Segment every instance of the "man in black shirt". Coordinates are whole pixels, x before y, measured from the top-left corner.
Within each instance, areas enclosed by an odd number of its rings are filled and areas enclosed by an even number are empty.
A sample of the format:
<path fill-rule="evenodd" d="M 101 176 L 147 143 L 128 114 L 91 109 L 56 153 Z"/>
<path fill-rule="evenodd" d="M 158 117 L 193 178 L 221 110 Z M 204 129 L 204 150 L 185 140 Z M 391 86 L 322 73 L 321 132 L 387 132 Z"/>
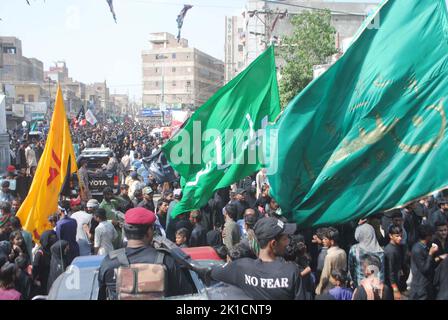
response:
<path fill-rule="evenodd" d="M 249 297 L 259 300 L 304 300 L 305 296 L 298 266 L 292 262 L 286 262 L 282 257 L 289 242 L 288 236 L 294 233 L 296 229 L 296 224 L 286 224 L 279 220 L 273 217 L 260 219 L 256 224 L 254 228 L 255 234 L 260 245 L 260 251 L 258 259 L 243 258 L 231 262 L 221 267 L 217 267 L 212 270 L 211 275 L 213 279 L 237 286 L 243 290 Z"/>
<path fill-rule="evenodd" d="M 190 212 L 189 220 L 194 227 L 191 233 L 189 245 L 191 247 L 196 247 L 205 246 L 207 245 L 206 240 L 206 236 L 207 232 L 203 226 L 201 224 L 202 216 L 200 211 L 199 210 L 195 210 Z"/>
<path fill-rule="evenodd" d="M 438 293 L 436 299 L 439 300 L 448 300 L 448 259 L 446 258 L 447 254 L 445 254 L 441 256 L 442 260 L 436 270 L 434 280 L 434 285 Z"/>
<path fill-rule="evenodd" d="M 153 239 L 154 229 L 154 224 L 156 221 L 156 217 L 154 213 L 144 208 L 132 208 L 126 212 L 124 230 L 128 241 L 125 253 L 130 264 L 145 263 L 153 265 L 156 261 L 158 253 L 151 245 Z M 166 268 L 167 285 L 166 296 L 171 296 L 189 294 L 193 293 L 193 289 L 188 279 L 183 270 L 181 270 L 172 257 L 168 255 L 164 255 L 163 263 Z M 121 265 L 118 259 L 111 259 L 110 254 L 103 259 L 98 275 L 99 287 L 99 300 L 110 299 L 116 299 L 116 280 L 115 275 L 117 270 Z"/>
<path fill-rule="evenodd" d="M 385 247 L 384 251 L 385 257 L 385 283 L 393 289 L 394 296 L 394 300 L 401 300 L 400 283 L 400 274 L 402 274 L 402 270 L 403 262 L 404 258 L 403 253 L 404 252 L 401 244 L 402 238 L 402 228 L 399 226 L 395 226 L 393 225 L 389 227 L 389 236 L 390 240 L 389 244 Z"/>
<path fill-rule="evenodd" d="M 236 193 L 235 198 L 235 200 L 231 202 L 231 203 L 235 205 L 238 211 L 237 216 L 237 220 L 242 219 L 244 214 L 244 211 L 250 207 L 246 200 L 246 196 L 247 192 L 245 189 L 239 188 Z"/>
<path fill-rule="evenodd" d="M 433 281 L 436 262 L 435 257 L 438 250 L 437 245 L 431 246 L 431 242 L 434 232 L 432 226 L 423 224 L 418 227 L 418 231 L 419 241 L 412 247 L 411 262 L 412 281 L 409 299 L 414 300 L 430 300 L 434 299 L 434 292 Z"/>
<path fill-rule="evenodd" d="M 437 221 L 435 224 L 435 235 L 433 241 L 439 248 L 439 250 L 437 254 L 440 255 L 448 253 L 448 225 L 446 222 L 442 221 Z"/>

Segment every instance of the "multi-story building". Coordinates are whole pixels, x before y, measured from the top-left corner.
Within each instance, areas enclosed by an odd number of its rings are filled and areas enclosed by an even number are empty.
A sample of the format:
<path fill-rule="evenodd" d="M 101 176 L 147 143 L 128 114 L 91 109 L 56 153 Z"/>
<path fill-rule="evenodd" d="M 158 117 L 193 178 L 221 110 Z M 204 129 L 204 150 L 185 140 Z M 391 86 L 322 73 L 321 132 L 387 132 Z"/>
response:
<path fill-rule="evenodd" d="M 242 16 L 234 16 L 232 17 L 226 17 L 225 26 L 225 79 L 226 83 L 235 77 L 240 71 L 244 69 L 245 65 L 245 46 L 246 42 L 245 21 Z"/>
<path fill-rule="evenodd" d="M 178 42 L 174 35 L 164 32 L 160 33 L 152 33 L 150 36 L 151 50 L 142 51 L 143 73 L 143 105 L 146 107 L 163 108 L 167 106 L 174 108 L 197 107 L 201 105 L 215 93 L 224 83 L 224 63 L 217 59 L 197 49 L 188 47 L 188 40 L 182 39 Z"/>
<path fill-rule="evenodd" d="M 86 95 L 86 86 L 83 82 L 74 81 L 69 75 L 69 70 L 65 61 L 57 61 L 54 66 L 50 66 L 49 70 L 45 72 L 45 78 L 46 82 L 43 86 L 50 91 L 50 95 L 48 99 L 54 100 L 58 85 L 60 85 L 64 100 L 66 111 L 71 117 L 78 113 L 82 106 L 86 104 L 87 100 Z"/>
<path fill-rule="evenodd" d="M 121 115 L 121 114 L 125 115 L 129 115 L 131 112 L 130 104 L 129 102 L 129 98 L 127 94 L 112 94 L 111 93 L 110 98 L 113 108 L 113 113 L 116 115 Z"/>
<path fill-rule="evenodd" d="M 289 36 L 293 33 L 293 27 L 290 20 L 293 16 L 311 8 L 318 9 L 330 9 L 332 17 L 331 23 L 336 29 L 335 46 L 343 52 L 347 47 L 369 13 L 376 7 L 375 3 L 332 2 L 320 0 L 290 0 L 286 2 L 278 2 L 274 3 L 258 0 L 248 0 L 241 16 L 231 17 L 226 17 L 225 61 L 226 65 L 226 79 L 229 80 L 241 71 L 261 54 L 271 42 L 281 46 L 282 37 Z"/>
<path fill-rule="evenodd" d="M 111 112 L 110 96 L 109 89 L 107 85 L 106 81 L 102 82 L 97 82 L 92 84 L 86 85 L 85 96 L 87 101 L 87 105 L 91 108 L 93 108 L 95 113 L 99 113 L 105 115 Z"/>
<path fill-rule="evenodd" d="M 0 82 L 4 83 L 18 81 L 26 81 L 38 83 L 42 83 L 44 79 L 43 64 L 39 59 L 23 57 L 22 48 L 22 44 L 21 40 L 15 37 L 0 37 Z"/>
<path fill-rule="evenodd" d="M 45 72 L 45 78 L 47 79 L 51 79 L 51 81 L 60 82 L 60 83 L 65 82 L 71 81 L 71 79 L 69 79 L 68 73 L 68 69 L 65 61 L 57 61 L 54 66 L 50 66 L 49 70 Z"/>

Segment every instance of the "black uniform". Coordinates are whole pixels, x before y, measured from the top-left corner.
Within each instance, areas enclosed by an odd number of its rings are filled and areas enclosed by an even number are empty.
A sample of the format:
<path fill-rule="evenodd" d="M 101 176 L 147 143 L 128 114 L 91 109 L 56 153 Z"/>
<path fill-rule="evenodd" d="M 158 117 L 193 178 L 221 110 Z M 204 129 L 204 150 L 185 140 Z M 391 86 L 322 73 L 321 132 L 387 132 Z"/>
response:
<path fill-rule="evenodd" d="M 390 243 L 384 248 L 385 260 L 385 282 L 389 287 L 393 284 L 400 285 L 400 272 L 402 269 L 404 257 L 403 256 L 403 250 L 401 247 L 391 243 Z"/>
<path fill-rule="evenodd" d="M 167 284 L 166 296 L 173 296 L 193 293 L 193 288 L 189 280 L 183 270 L 178 267 L 174 259 L 165 253 L 164 264 L 166 268 Z M 115 298 L 116 296 L 116 279 L 115 277 L 116 271 L 120 266 L 119 260 L 115 259 L 111 260 L 109 256 L 106 256 L 102 262 L 99 272 L 98 278 L 99 284 L 99 299 L 104 300 L 109 297 L 108 292 Z M 152 247 L 141 247 L 139 248 L 126 248 L 125 251 L 130 264 L 143 263 L 154 264 L 157 257 L 157 250 Z"/>
<path fill-rule="evenodd" d="M 413 246 L 412 251 L 411 264 L 412 280 L 410 294 L 410 300 L 430 300 L 434 298 L 433 277 L 434 277 L 435 263 L 434 257 L 429 255 L 429 249 L 424 245 L 420 241 Z"/>
<path fill-rule="evenodd" d="M 272 262 L 264 262 L 259 259 L 242 258 L 229 263 L 221 267 L 215 267 L 212 271 L 211 276 L 213 279 L 237 286 L 240 288 L 250 297 L 257 300 L 305 300 L 305 296 L 298 266 L 293 262 L 287 262 L 282 258 L 278 258 Z"/>
<path fill-rule="evenodd" d="M 206 237 L 207 233 L 205 228 L 199 223 L 196 223 L 190 237 L 190 247 L 195 247 L 206 246 L 207 244 Z"/>
<path fill-rule="evenodd" d="M 448 259 L 444 259 L 439 265 L 436 270 L 434 281 L 434 285 L 438 292 L 438 293 L 436 297 L 437 300 L 448 300 Z"/>

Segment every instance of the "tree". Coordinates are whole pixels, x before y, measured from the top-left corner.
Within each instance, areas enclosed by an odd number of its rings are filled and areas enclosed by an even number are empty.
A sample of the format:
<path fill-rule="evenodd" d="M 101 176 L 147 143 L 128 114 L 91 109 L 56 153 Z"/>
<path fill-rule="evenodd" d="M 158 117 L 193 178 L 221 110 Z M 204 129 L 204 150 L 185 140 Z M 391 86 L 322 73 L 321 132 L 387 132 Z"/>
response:
<path fill-rule="evenodd" d="M 284 107 L 302 90 L 313 80 L 313 66 L 326 63 L 331 56 L 338 52 L 335 45 L 335 38 L 336 30 L 331 24 L 331 14 L 329 10 L 312 12 L 306 11 L 293 17 L 291 20 L 294 30 L 292 35 L 283 39 L 283 45 L 279 51 L 280 55 L 286 62 L 286 64 L 282 71 L 282 77 L 280 81 L 280 89 L 281 105 Z"/>

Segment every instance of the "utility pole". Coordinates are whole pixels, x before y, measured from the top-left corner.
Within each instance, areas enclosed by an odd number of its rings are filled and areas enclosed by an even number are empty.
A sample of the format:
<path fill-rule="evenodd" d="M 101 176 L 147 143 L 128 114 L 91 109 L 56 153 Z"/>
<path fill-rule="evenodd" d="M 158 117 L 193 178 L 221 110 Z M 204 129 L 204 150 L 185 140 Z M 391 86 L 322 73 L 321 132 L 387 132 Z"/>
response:
<path fill-rule="evenodd" d="M 49 108 L 51 108 L 51 79 L 49 76 L 48 80 L 49 88 Z"/>

